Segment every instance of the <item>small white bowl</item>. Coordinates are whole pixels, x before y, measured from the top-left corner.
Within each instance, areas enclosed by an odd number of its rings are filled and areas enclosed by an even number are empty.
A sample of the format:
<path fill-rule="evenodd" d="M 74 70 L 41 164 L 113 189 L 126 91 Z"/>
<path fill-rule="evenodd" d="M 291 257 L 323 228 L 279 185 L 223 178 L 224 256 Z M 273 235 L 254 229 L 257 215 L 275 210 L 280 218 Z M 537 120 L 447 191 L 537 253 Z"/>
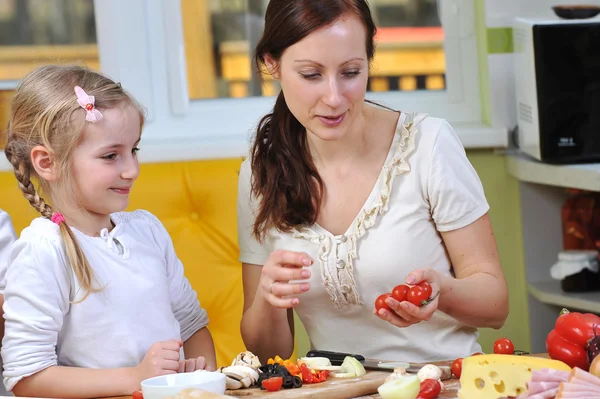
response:
<path fill-rule="evenodd" d="M 202 371 L 200 372 L 192 372 L 172 374 L 155 377 L 144 380 L 141 384 L 144 399 L 162 399 L 167 396 L 172 396 L 176 395 L 185 388 L 198 388 L 206 391 L 223 395 L 226 388 L 226 378 L 224 374 L 217 372 Z"/>

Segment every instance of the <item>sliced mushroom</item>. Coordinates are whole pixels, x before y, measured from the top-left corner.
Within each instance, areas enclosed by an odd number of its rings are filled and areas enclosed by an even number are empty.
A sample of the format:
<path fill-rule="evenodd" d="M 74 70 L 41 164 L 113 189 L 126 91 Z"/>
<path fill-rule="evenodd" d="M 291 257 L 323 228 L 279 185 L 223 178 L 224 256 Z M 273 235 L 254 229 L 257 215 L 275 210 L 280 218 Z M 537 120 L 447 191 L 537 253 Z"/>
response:
<path fill-rule="evenodd" d="M 261 365 L 259 358 L 250 351 L 246 351 L 238 354 L 231 364 L 233 366 L 239 365 L 252 367 L 253 369 L 257 370 Z"/>
<path fill-rule="evenodd" d="M 236 390 L 242 388 L 243 384 L 239 381 L 238 380 L 226 375 L 226 385 L 227 389 L 234 390 Z"/>
<path fill-rule="evenodd" d="M 258 379 L 258 372 L 249 366 L 236 365 L 222 368 L 218 371 L 226 375 L 227 387 L 229 389 L 239 389 L 243 387 L 247 388 L 253 385 Z"/>

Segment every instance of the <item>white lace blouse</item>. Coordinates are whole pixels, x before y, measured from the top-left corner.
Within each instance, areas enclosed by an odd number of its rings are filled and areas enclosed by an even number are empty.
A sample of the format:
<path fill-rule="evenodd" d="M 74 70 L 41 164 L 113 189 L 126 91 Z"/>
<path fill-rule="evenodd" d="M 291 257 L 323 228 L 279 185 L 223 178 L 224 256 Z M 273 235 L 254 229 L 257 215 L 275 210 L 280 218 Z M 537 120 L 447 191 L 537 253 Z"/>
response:
<path fill-rule="evenodd" d="M 416 268 L 430 267 L 447 275 L 451 275 L 451 264 L 440 233 L 466 226 L 485 214 L 489 209 L 480 180 L 467 158 L 462 144 L 452 128 L 445 120 L 424 115 L 403 113 L 399 119 L 395 136 L 380 175 L 362 209 L 344 235 L 334 235 L 317 224 L 295 229 L 289 233 L 271 230 L 261 246 L 252 235 L 256 202 L 250 193 L 251 173 L 248 159 L 243 164 L 239 176 L 238 228 L 241 263 L 263 265 L 271 252 L 277 249 L 304 251 L 315 259 L 310 280 L 311 290 L 301 295 L 296 311 L 308 333 L 313 348 L 354 353 L 359 352 L 366 356 L 382 359 L 410 361 L 430 361 L 460 357 L 480 351 L 477 329 L 461 325 L 458 321 L 439 311 L 428 321 L 405 328 L 396 328 L 372 314 L 376 297 L 404 281 L 405 277 Z"/>

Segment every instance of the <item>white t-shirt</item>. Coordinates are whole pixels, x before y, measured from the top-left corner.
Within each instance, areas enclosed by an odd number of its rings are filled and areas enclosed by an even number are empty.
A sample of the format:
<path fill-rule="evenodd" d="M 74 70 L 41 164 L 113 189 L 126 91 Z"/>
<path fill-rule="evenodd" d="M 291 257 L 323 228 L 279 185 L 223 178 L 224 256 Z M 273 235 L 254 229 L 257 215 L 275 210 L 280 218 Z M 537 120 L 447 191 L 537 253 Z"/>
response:
<path fill-rule="evenodd" d="M 436 312 L 430 321 L 418 323 L 407 328 L 398 328 L 372 315 L 377 296 L 404 282 L 406 276 L 415 269 L 427 267 L 451 276 L 451 263 L 440 234 L 469 225 L 487 212 L 489 207 L 479 178 L 466 156 L 463 146 L 452 128 L 445 120 L 424 115 L 403 113 L 399 119 L 394 139 L 379 177 L 363 207 L 345 234 L 336 236 L 318 225 L 299 227 L 288 233 L 271 230 L 261 246 L 252 235 L 256 204 L 251 196 L 251 171 L 248 159 L 242 164 L 239 180 L 238 219 L 240 262 L 263 265 L 272 251 L 279 249 L 307 252 L 315 261 L 310 279 L 311 289 L 300 296 L 300 304 L 295 308 L 309 335 L 312 347 L 316 349 L 355 353 L 359 352 L 368 357 L 388 360 L 417 361 L 447 360 L 465 356 L 480 351 L 477 329 L 462 325 L 455 319 L 440 311 Z"/>
<path fill-rule="evenodd" d="M 135 366 L 140 363 L 151 345 L 162 340 L 179 339 L 185 341 L 209 323 L 206 311 L 200 307 L 197 295 L 184 275 L 184 269 L 175 252 L 169 234 L 157 218 L 145 211 L 135 211 L 130 213 L 116 213 L 110 216 L 115 226 L 110 232 L 103 228 L 100 237 L 92 237 L 72 228 L 80 245 L 96 275 L 96 285 L 104 288 L 78 304 L 69 301 L 81 299 L 83 293 L 65 257 L 58 225 L 44 218 L 37 218 L 23 232 L 14 245 L 6 277 L 4 312 L 6 329 L 2 347 L 2 357 L 4 361 L 4 385 L 10 391 L 19 380 L 54 365 L 94 368 L 114 368 Z"/>
<path fill-rule="evenodd" d="M 3 282 L 6 272 L 10 255 L 10 251 L 13 243 L 16 239 L 16 235 L 9 215 L 0 209 L 0 286 L 4 286 Z M 8 394 L 3 385 L 0 385 L 0 395 L 5 396 Z M 2 363 L 0 358 L 0 370 L 2 367 Z M 4 322 L 3 318 L 0 322 Z"/>
<path fill-rule="evenodd" d="M 9 215 L 4 211 L 0 209 L 0 280 L 1 282 L 4 278 L 9 258 L 12 245 L 16 239 L 16 235 Z"/>

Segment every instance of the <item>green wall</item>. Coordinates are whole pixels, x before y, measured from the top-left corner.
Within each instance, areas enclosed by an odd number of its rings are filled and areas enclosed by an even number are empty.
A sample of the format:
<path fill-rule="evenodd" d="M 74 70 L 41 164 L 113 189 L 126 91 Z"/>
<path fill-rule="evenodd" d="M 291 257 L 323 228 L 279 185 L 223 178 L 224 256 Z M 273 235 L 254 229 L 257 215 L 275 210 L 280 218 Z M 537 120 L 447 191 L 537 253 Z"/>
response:
<path fill-rule="evenodd" d="M 480 342 L 485 353 L 491 353 L 494 340 L 501 337 L 509 337 L 514 343 L 516 349 L 530 351 L 529 331 L 525 271 L 523 254 L 519 190 L 518 181 L 506 173 L 505 160 L 504 155 L 496 155 L 490 150 L 469 150 L 468 155 L 470 160 L 477 171 L 484 187 L 487 199 L 490 205 L 490 218 L 496 237 L 500 258 L 509 288 L 510 313 L 504 327 L 500 330 L 484 329 L 480 330 Z"/>

